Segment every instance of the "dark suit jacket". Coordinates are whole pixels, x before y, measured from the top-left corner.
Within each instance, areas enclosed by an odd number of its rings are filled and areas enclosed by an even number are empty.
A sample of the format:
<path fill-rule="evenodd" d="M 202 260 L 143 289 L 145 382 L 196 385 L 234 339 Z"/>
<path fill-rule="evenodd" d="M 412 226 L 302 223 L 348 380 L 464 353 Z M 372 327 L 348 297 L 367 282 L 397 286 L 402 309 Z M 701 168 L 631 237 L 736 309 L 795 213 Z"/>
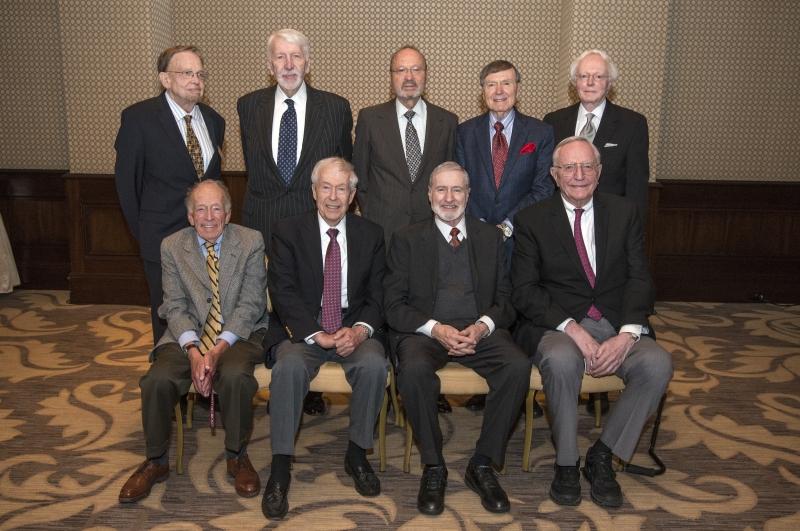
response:
<path fill-rule="evenodd" d="M 270 327 L 264 345 L 268 348 L 287 338 L 299 343 L 310 335 L 322 329 L 319 322 L 323 289 L 323 263 L 321 241 L 316 210 L 279 221 L 274 227 L 272 251 L 268 268 L 268 287 L 274 311 L 282 326 Z M 384 326 L 382 286 L 385 264 L 385 253 L 383 236 L 380 227 L 354 214 L 346 214 L 348 308 L 343 315 L 343 326 L 351 327 L 356 322 L 367 322 L 376 332 Z"/>
<path fill-rule="evenodd" d="M 129 228 L 139 243 L 142 259 L 154 262 L 160 262 L 160 244 L 165 237 L 188 225 L 184 200 L 188 189 L 197 182 L 197 175 L 179 128 L 163 92 L 160 96 L 139 102 L 122 111 L 120 128 L 115 143 L 117 154 L 115 169 L 115 181 L 120 204 Z M 220 179 L 221 156 L 220 149 L 224 140 L 225 123 L 222 117 L 211 108 L 201 103 L 200 108 L 215 152 L 203 179 Z"/>
<path fill-rule="evenodd" d="M 426 101 L 427 109 L 425 140 L 419 177 L 412 184 L 407 164 L 397 120 L 395 98 L 388 102 L 360 110 L 357 122 L 353 161 L 359 179 L 358 190 L 358 202 L 363 216 L 383 226 L 386 242 L 390 242 L 390 238 L 397 229 L 429 218 L 431 214 L 427 193 L 430 174 L 437 165 L 453 159 L 456 129 L 458 120 L 456 115 Z"/>
<path fill-rule="evenodd" d="M 385 291 L 385 306 L 387 321 L 391 328 L 393 346 L 405 335 L 412 334 L 432 317 L 437 293 L 438 273 L 438 258 L 437 239 L 442 237 L 432 218 L 399 230 L 393 237 L 387 263 L 387 272 L 384 283 Z M 468 245 L 476 303 L 479 315 L 487 315 L 493 320 L 497 328 L 509 328 L 515 320 L 515 312 L 511 304 L 511 288 L 504 262 L 504 248 L 500 232 L 493 226 L 467 216 L 466 220 L 467 236 L 463 243 Z"/>
<path fill-rule="evenodd" d="M 637 206 L 617 196 L 595 192 L 594 197 L 594 210 L 596 261 L 596 280 L 594 290 L 590 285 L 580 261 L 568 218 L 560 194 L 524 210 L 518 214 L 515 224 L 515 247 L 512 263 L 513 303 L 520 316 L 515 338 L 529 354 L 533 354 L 541 336 L 545 330 L 552 330 L 569 317 L 581 322 L 592 303 L 617 330 L 625 324 L 647 325 L 647 316 L 654 301 L 654 288 L 648 269 L 643 247 L 643 230 Z"/>
<path fill-rule="evenodd" d="M 648 199 L 649 164 L 649 137 L 647 121 L 644 116 L 634 111 L 614 104 L 607 100 L 602 119 L 593 141 L 601 155 L 602 169 L 598 191 L 626 197 L 638 205 L 641 210 L 642 219 L 646 219 Z M 554 127 L 556 144 L 566 138 L 574 135 L 578 113 L 579 103 L 547 114 L 543 120 Z"/>
<path fill-rule="evenodd" d="M 490 142 L 489 112 L 459 124 L 456 149 L 456 161 L 466 169 L 470 176 L 470 195 L 467 210 L 470 215 L 495 225 L 507 219 L 513 222 L 514 217 L 520 209 L 551 196 L 555 187 L 549 172 L 554 144 L 552 128 L 539 120 L 516 111 L 509 150 L 499 190 L 495 187 Z"/>
<path fill-rule="evenodd" d="M 243 224 L 262 232 L 267 248 L 267 254 L 271 255 L 270 249 L 272 227 L 278 220 L 315 209 L 310 178 L 313 167 L 320 160 L 334 155 L 350 160 L 352 153 L 352 115 L 349 102 L 338 95 L 314 89 L 307 84 L 307 103 L 305 121 L 305 129 L 301 153 L 291 182 L 288 187 L 278 171 L 272 151 L 272 127 L 276 89 L 277 85 L 249 93 L 238 100 L 237 108 L 240 121 L 242 147 L 248 178 L 243 210 Z"/>
<path fill-rule="evenodd" d="M 247 339 L 256 330 L 268 327 L 268 318 L 266 308 L 266 273 L 264 261 L 263 241 L 259 232 L 230 223 L 225 229 L 220 251 L 219 273 L 220 306 L 224 321 L 223 330 L 234 333 L 240 338 Z M 159 310 L 160 316 L 167 320 L 168 328 L 156 346 L 171 342 L 176 342 L 183 332 L 194 330 L 199 338 L 211 306 L 212 288 L 204 257 L 197 239 L 195 228 L 186 228 L 164 239 L 161 248 L 163 273 L 164 301 Z"/>

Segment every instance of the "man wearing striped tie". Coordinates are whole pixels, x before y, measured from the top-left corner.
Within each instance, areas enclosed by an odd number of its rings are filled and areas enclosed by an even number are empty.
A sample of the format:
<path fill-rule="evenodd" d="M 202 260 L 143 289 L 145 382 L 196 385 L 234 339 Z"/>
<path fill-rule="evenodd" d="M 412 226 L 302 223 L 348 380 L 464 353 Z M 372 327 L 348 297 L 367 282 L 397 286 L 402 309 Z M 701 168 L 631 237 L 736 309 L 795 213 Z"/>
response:
<path fill-rule="evenodd" d="M 190 225 L 163 240 L 161 254 L 164 297 L 158 314 L 167 321 L 168 328 L 151 354 L 152 365 L 140 382 L 142 401 L 142 422 L 145 435 L 147 459 L 133 473 L 119 494 L 120 503 L 134 502 L 147 496 L 155 483 L 167 480 L 169 473 L 168 451 L 172 412 L 179 398 L 187 393 L 191 384 L 204 396 L 218 394 L 225 433 L 225 450 L 228 474 L 234 478 L 235 489 L 240 496 L 253 497 L 261 491 L 259 479 L 247 455 L 247 439 L 252 427 L 252 399 L 258 385 L 253 375 L 255 364 L 265 361 L 261 343 L 268 324 L 266 309 L 266 275 L 263 240 L 260 232 L 229 223 L 231 215 L 231 198 L 225 185 L 219 181 L 210 180 L 197 183 L 187 195 L 185 204 Z"/>

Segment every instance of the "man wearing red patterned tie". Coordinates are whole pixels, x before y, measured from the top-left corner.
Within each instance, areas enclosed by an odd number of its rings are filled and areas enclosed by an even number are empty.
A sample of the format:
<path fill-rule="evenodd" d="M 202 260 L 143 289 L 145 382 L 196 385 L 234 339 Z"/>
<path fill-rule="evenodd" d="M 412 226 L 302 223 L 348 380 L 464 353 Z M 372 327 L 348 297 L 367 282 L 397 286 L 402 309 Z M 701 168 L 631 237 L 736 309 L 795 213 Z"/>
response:
<path fill-rule="evenodd" d="M 587 451 L 583 472 L 590 484 L 592 501 L 604 507 L 620 507 L 624 500 L 612 466 L 612 454 L 627 462 L 632 457 L 645 422 L 656 410 L 673 372 L 669 354 L 648 336 L 647 316 L 653 305 L 654 290 L 643 249 L 643 227 L 636 205 L 618 196 L 596 192 L 602 169 L 599 151 L 585 136 L 570 136 L 555 148 L 551 172 L 561 193 L 519 212 L 515 220 L 515 246 L 512 264 L 513 302 L 521 317 L 514 336 L 531 357 L 541 372 L 556 452 L 555 473 L 550 489 L 550 499 L 561 505 L 579 505 L 581 498 L 577 436 L 577 404 L 584 373 L 597 377 L 615 374 L 625 381 L 625 391 L 612 410 L 597 441 Z"/>
<path fill-rule="evenodd" d="M 288 511 L 287 497 L 291 478 L 289 466 L 303 409 L 303 400 L 309 388 L 310 381 L 323 363 L 330 361 L 341 363 L 351 388 L 349 440 L 344 462 L 346 472 L 353 478 L 356 490 L 363 496 L 377 496 L 380 492 L 380 483 L 366 457 L 366 450 L 372 448 L 374 426 L 382 403 L 388 368 L 388 363 L 380 336 L 383 332 L 382 287 L 385 259 L 383 231 L 380 226 L 347 211 L 355 196 L 358 179 L 351 164 L 342 158 L 332 157 L 318 161 L 311 173 L 312 192 L 317 207 L 316 211 L 278 221 L 273 230 L 268 276 L 268 285 L 275 314 L 281 325 L 271 327 L 264 344 L 268 349 L 277 344 L 270 388 L 270 414 L 272 461 L 269 478 L 262 501 L 262 512 L 270 519 L 282 518 Z"/>
<path fill-rule="evenodd" d="M 142 422 L 145 436 L 147 460 L 138 467 L 122 488 L 118 498 L 121 503 L 133 502 L 148 496 L 154 483 L 166 480 L 169 474 L 168 450 L 172 415 L 176 402 L 188 392 L 191 383 L 202 396 L 218 393 L 225 432 L 225 449 L 228 473 L 233 477 L 237 493 L 244 497 L 256 496 L 260 490 L 259 478 L 248 458 L 246 449 L 253 418 L 251 400 L 259 386 L 253 375 L 255 364 L 264 360 L 261 344 L 268 321 L 266 310 L 266 273 L 263 255 L 264 245 L 260 232 L 229 223 L 231 212 L 231 198 L 224 184 L 214 179 L 197 183 L 187 195 L 185 203 L 190 226 L 164 239 L 161 245 L 164 295 L 158 314 L 167 321 L 167 329 L 151 354 L 152 365 L 140 382 L 142 402 Z"/>

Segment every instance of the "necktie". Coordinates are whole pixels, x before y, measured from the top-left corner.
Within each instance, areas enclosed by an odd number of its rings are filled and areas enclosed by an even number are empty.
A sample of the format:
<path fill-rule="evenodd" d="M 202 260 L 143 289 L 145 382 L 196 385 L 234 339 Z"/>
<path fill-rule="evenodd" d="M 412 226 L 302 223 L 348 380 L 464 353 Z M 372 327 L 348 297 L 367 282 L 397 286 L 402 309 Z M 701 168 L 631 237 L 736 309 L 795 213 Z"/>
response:
<path fill-rule="evenodd" d="M 412 183 L 416 180 L 421 163 L 422 156 L 420 144 L 417 132 L 412 122 L 412 118 L 416 115 L 413 110 L 409 110 L 404 115 L 407 120 L 405 132 L 406 150 L 406 159 Z"/>
<path fill-rule="evenodd" d="M 449 244 L 455 249 L 459 248 L 461 244 L 461 242 L 458 237 L 458 236 L 460 232 L 458 228 L 457 227 L 453 227 L 450 232 L 451 238 Z"/>
<path fill-rule="evenodd" d="M 586 138 L 590 141 L 593 141 L 596 131 L 596 130 L 592 122 L 594 116 L 593 113 L 587 113 L 586 116 L 587 120 L 585 124 L 578 135 Z"/>
<path fill-rule="evenodd" d="M 327 232 L 330 239 L 326 252 L 323 275 L 323 291 L 321 324 L 326 333 L 333 333 L 342 327 L 341 293 L 341 251 L 337 241 L 338 229 L 331 228 Z"/>
<path fill-rule="evenodd" d="M 585 273 L 591 287 L 594 288 L 596 279 L 595 274 L 591 266 L 586 248 L 582 234 L 581 224 L 581 220 L 583 209 L 578 208 L 574 210 L 575 214 L 574 231 L 574 237 L 578 254 Z M 602 313 L 592 304 L 587 313 L 590 318 L 597 321 L 602 317 Z"/>
<path fill-rule="evenodd" d="M 279 133 L 278 153 L 277 162 L 278 169 L 284 181 L 288 186 L 291 182 L 296 165 L 297 149 L 297 117 L 294 105 L 294 101 L 286 98 L 285 102 L 288 107 L 281 117 Z"/>
<path fill-rule="evenodd" d="M 198 179 L 201 179 L 204 173 L 204 164 L 201 147 L 191 125 L 192 116 L 188 114 L 183 116 L 186 123 L 186 145 L 196 171 Z"/>
<path fill-rule="evenodd" d="M 212 292 L 212 301 L 206 321 L 204 325 L 199 348 L 203 355 L 214 346 L 217 338 L 222 330 L 222 319 L 220 301 L 218 260 L 214 248 L 214 243 L 210 242 L 204 244 L 208 254 L 206 260 L 206 268 L 211 282 Z M 214 392 L 212 388 L 210 395 L 209 418 L 209 424 L 211 428 L 215 428 L 215 401 Z"/>
<path fill-rule="evenodd" d="M 496 189 L 499 189 L 504 168 L 508 154 L 508 145 L 505 136 L 502 132 L 504 128 L 503 124 L 499 121 L 494 123 L 495 134 L 492 141 L 492 162 L 494 174 L 494 180 Z"/>

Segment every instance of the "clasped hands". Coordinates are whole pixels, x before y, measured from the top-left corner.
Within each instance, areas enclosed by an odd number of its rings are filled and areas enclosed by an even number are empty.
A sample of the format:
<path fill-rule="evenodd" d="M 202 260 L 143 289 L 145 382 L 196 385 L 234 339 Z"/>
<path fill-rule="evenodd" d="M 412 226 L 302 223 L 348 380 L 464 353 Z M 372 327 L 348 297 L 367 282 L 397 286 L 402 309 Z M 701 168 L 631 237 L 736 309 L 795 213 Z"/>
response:
<path fill-rule="evenodd" d="M 195 347 L 189 349 L 189 355 L 191 366 L 191 370 L 192 380 L 196 391 L 200 393 L 202 396 L 207 397 L 211 394 L 213 378 L 219 358 L 230 345 L 224 340 L 219 340 L 215 345 L 203 355 L 200 353 L 199 349 Z"/>
<path fill-rule="evenodd" d="M 635 342 L 632 335 L 628 333 L 621 333 L 606 340 L 602 343 L 598 343 L 582 326 L 575 321 L 571 321 L 563 331 L 576 343 L 584 358 L 586 366 L 586 373 L 594 377 L 606 376 L 614 373 L 622 363 Z"/>
<path fill-rule="evenodd" d="M 457 357 L 471 355 L 475 354 L 475 350 L 478 343 L 489 331 L 488 325 L 481 321 L 479 321 L 466 327 L 460 331 L 452 326 L 441 323 L 436 323 L 431 330 L 432 337 L 438 341 L 443 347 L 447 349 L 448 355 Z"/>
<path fill-rule="evenodd" d="M 343 327 L 331 334 L 323 331 L 318 333 L 313 336 L 313 340 L 321 347 L 327 349 L 331 349 L 335 348 L 337 355 L 344 357 L 348 356 L 364 341 L 368 338 L 368 334 L 365 328 L 361 326 L 355 327 Z"/>

